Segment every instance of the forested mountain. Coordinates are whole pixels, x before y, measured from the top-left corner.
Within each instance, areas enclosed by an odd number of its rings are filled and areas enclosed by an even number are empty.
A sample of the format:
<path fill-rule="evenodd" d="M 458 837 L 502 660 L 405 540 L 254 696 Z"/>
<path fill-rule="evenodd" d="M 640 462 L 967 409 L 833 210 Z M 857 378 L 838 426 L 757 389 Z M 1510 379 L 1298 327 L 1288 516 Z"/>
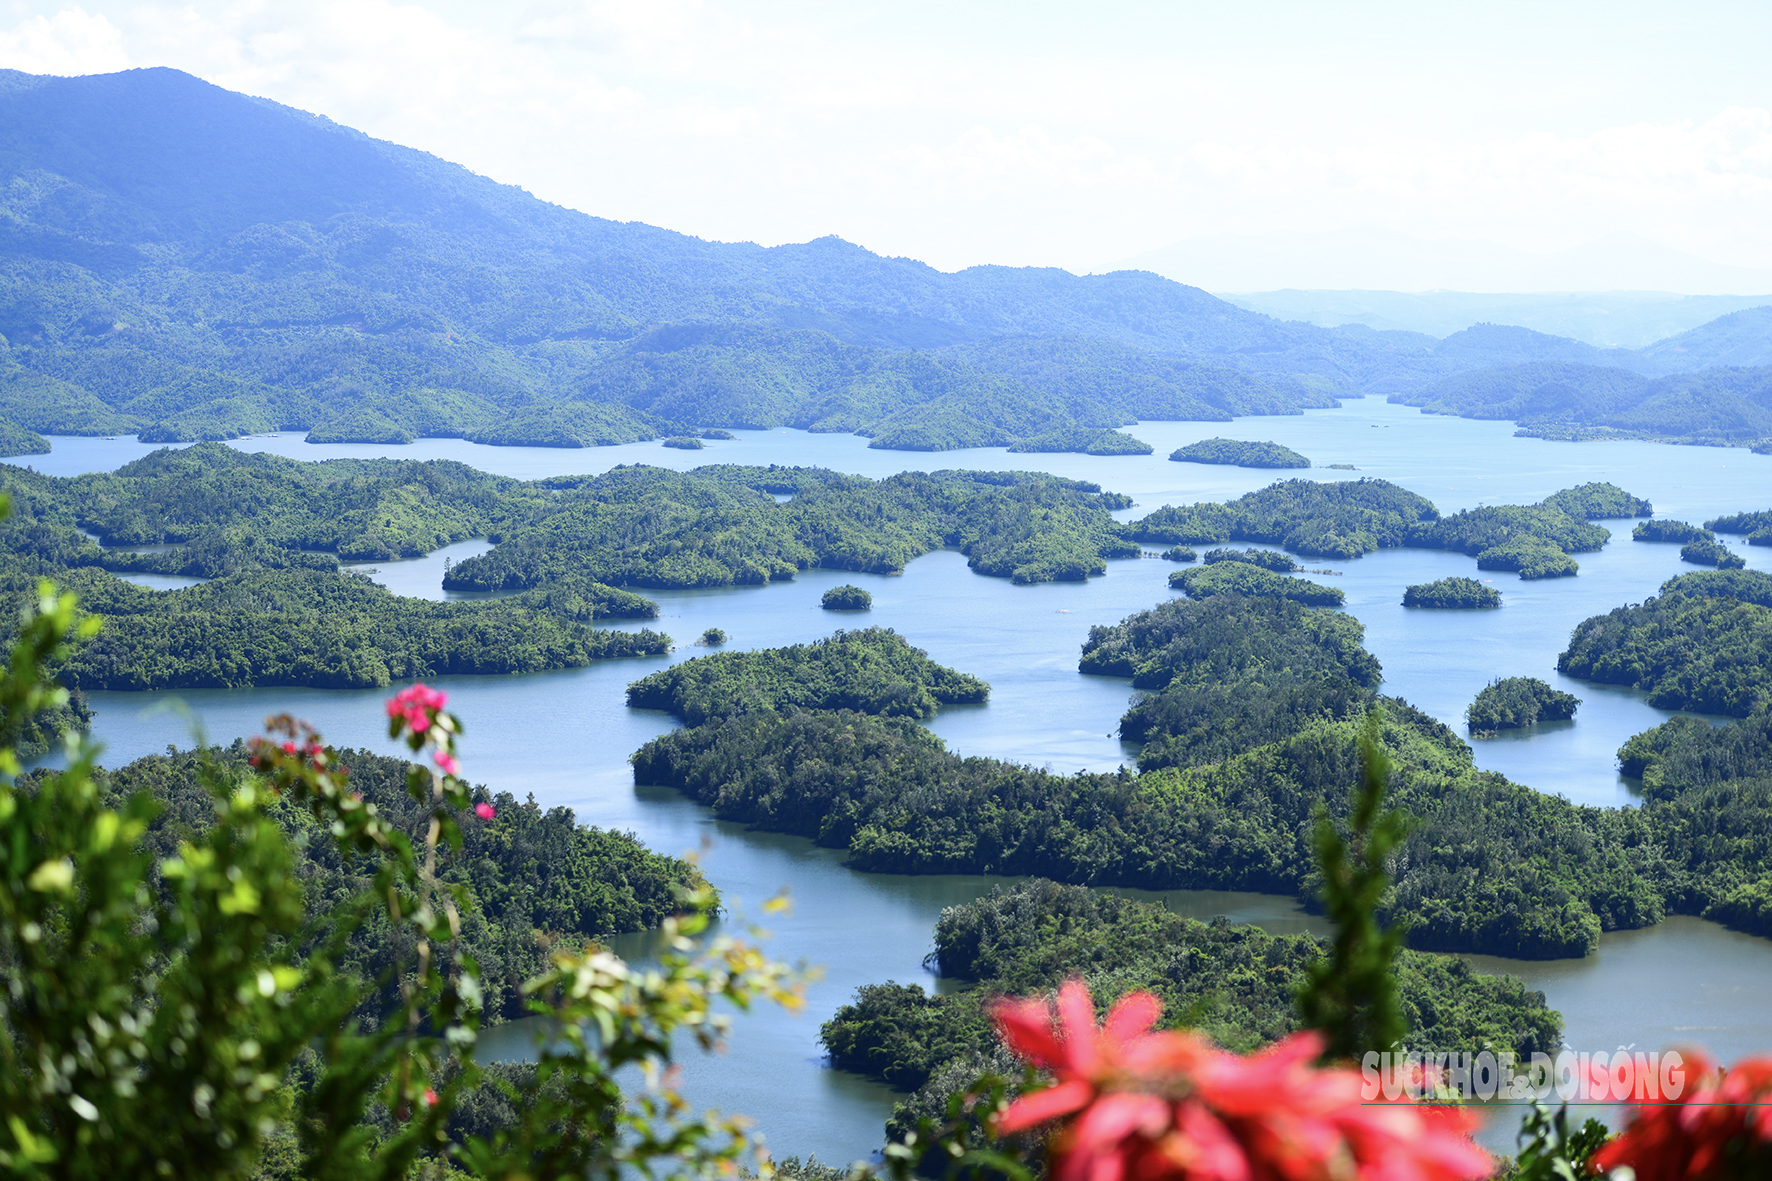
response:
<path fill-rule="evenodd" d="M 1512 420 L 1521 423 L 1524 433 L 1556 438 L 1619 437 L 1658 437 L 1717 444 L 1754 443 L 1772 437 L 1772 364 L 1751 368 L 1715 368 L 1652 379 L 1626 369 L 1568 362 L 1540 361 L 1516 366 L 1480 369 L 1457 374 L 1403 393 L 1392 394 L 1390 400 L 1423 407 L 1427 411 L 1475 418 Z M 1737 316 L 1756 315 L 1758 308 Z"/>
<path fill-rule="evenodd" d="M 876 446 L 917 449 L 994 445 L 1153 418 L 1208 419 L 1330 405 L 1337 394 L 1404 391 L 1459 370 L 1524 361 L 1612 363 L 1613 353 L 1522 329 L 1480 326 L 1446 339 L 1279 322 L 1144 271 L 1080 277 L 1057 269 L 980 266 L 949 275 L 910 259 L 881 257 L 835 237 L 775 248 L 710 242 L 636 223 L 611 222 L 549 204 L 433 157 L 169 69 L 72 78 L 0 74 L 0 418 L 40 433 L 137 433 L 157 442 L 221 438 L 273 429 L 306 429 L 316 441 L 404 442 L 419 436 L 461 436 L 485 442 L 588 446 L 717 427 L 790 425 L 870 434 Z M 33 447 L 29 436 L 0 427 L 0 438 Z"/>

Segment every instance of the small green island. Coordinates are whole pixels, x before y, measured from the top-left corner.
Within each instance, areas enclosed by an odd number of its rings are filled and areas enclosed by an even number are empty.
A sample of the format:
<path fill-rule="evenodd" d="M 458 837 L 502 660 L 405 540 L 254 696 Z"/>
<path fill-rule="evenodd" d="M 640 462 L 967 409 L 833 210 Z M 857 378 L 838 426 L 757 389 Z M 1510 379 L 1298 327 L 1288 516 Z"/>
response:
<path fill-rule="evenodd" d="M 1222 594 L 1277 597 L 1307 606 L 1340 607 L 1346 598 L 1343 591 L 1304 579 L 1288 576 L 1245 561 L 1221 561 L 1171 573 L 1168 580 L 1171 589 L 1179 590 L 1192 599 L 1199 600 Z"/>
<path fill-rule="evenodd" d="M 1221 547 L 1208 551 L 1204 556 L 1204 562 L 1209 565 L 1225 562 L 1240 562 L 1278 573 L 1290 573 L 1301 569 L 1300 565 L 1288 555 L 1278 551 L 1249 548 L 1240 550 Z"/>
<path fill-rule="evenodd" d="M 701 438 L 693 436 L 672 436 L 664 439 L 662 445 L 669 448 L 689 450 L 699 450 L 704 449 L 704 444 Z"/>
<path fill-rule="evenodd" d="M 1510 677 L 1494 680 L 1479 693 L 1466 712 L 1467 726 L 1475 734 L 1490 733 L 1505 729 L 1525 728 L 1544 721 L 1564 721 L 1572 719 L 1580 702 L 1574 695 L 1559 691 L 1538 678 Z"/>
<path fill-rule="evenodd" d="M 863 611 L 871 609 L 872 603 L 871 593 L 850 583 L 828 589 L 822 596 L 821 605 L 823 610 L 844 611 Z"/>
<path fill-rule="evenodd" d="M 1101 428 L 1072 427 L 1059 429 L 1018 440 L 1006 449 L 1011 453 L 1079 453 L 1097 456 L 1133 455 L 1145 455 L 1153 453 L 1152 445 L 1116 430 Z"/>
<path fill-rule="evenodd" d="M 1692 525 L 1685 522 L 1668 519 L 1651 519 L 1638 523 L 1632 531 L 1632 541 L 1682 544 L 1697 541 L 1715 541 L 1715 535 L 1711 530 Z"/>
<path fill-rule="evenodd" d="M 1183 545 L 1175 545 L 1163 551 L 1161 557 L 1165 560 L 1180 562 L 1192 562 L 1198 559 L 1198 554 L 1193 548 Z"/>
<path fill-rule="evenodd" d="M 712 627 L 705 630 L 696 642 L 702 646 L 716 646 L 723 645 L 728 638 L 727 633 L 722 628 Z"/>
<path fill-rule="evenodd" d="M 705 429 L 700 433 L 700 438 L 706 440 L 723 440 L 728 441 L 736 439 L 731 431 L 719 428 Z"/>
<path fill-rule="evenodd" d="M 1680 551 L 1680 561 L 1727 570 L 1745 568 L 1745 559 L 1714 540 L 1698 539 L 1683 545 Z"/>
<path fill-rule="evenodd" d="M 1576 576 L 1580 565 L 1568 554 L 1550 542 L 1531 536 L 1521 536 L 1484 550 L 1477 555 L 1478 570 L 1515 572 L 1523 580 L 1531 580 Z"/>
<path fill-rule="evenodd" d="M 1429 583 L 1407 586 L 1402 603 L 1406 607 L 1445 609 L 1496 608 L 1501 607 L 1501 595 L 1499 591 L 1474 579 L 1463 577 L 1448 577 Z"/>
<path fill-rule="evenodd" d="M 1310 468 L 1312 464 L 1308 458 L 1289 448 L 1273 442 L 1256 442 L 1217 438 L 1211 438 L 1179 448 L 1170 455 L 1171 461 L 1236 466 L 1249 468 L 1282 469 Z"/>

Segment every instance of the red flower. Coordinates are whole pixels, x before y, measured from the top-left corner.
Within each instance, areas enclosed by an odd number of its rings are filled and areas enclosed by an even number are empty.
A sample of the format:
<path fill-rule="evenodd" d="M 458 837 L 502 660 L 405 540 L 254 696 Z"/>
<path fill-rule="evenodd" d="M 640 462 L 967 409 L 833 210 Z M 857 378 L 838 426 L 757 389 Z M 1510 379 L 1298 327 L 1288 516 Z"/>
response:
<path fill-rule="evenodd" d="M 1454 1111 L 1406 1103 L 1363 1103 L 1358 1073 L 1314 1067 L 1322 1042 L 1316 1033 L 1297 1034 L 1247 1059 L 1221 1050 L 1197 1035 L 1179 1031 L 1151 1032 L 1161 1003 L 1148 993 L 1131 993 L 1118 1002 L 1098 1029 L 1087 988 L 1073 980 L 1058 991 L 1056 1029 L 1051 1008 L 1042 1000 L 999 1003 L 992 1011 L 1004 1041 L 1019 1056 L 1056 1076 L 1055 1086 L 1017 1098 L 998 1118 L 997 1129 L 1006 1134 L 1062 1119 L 1052 1140 L 1054 1181 L 1413 1181 L 1461 1181 L 1487 1176 L 1494 1164 L 1469 1138 L 1471 1118 Z"/>
<path fill-rule="evenodd" d="M 385 705 L 389 717 L 403 719 L 405 726 L 416 732 L 422 733 L 430 729 L 437 713 L 445 707 L 447 696 L 444 692 L 432 689 L 422 684 L 414 684 L 388 700 Z"/>
<path fill-rule="evenodd" d="M 475 805 L 474 810 L 475 814 L 483 821 L 489 821 L 493 819 L 496 813 L 492 805 L 485 802 L 480 802 Z"/>
<path fill-rule="evenodd" d="M 1772 1059 L 1745 1059 L 1726 1071 L 1718 1070 L 1701 1052 L 1684 1052 L 1686 1076 L 1694 1081 L 1675 1098 L 1637 1108 L 1629 1127 L 1601 1148 L 1592 1161 L 1595 1170 L 1606 1173 L 1624 1164 L 1631 1167 L 1639 1178 L 1674 1181 L 1707 1181 L 1729 1177 L 1765 1175 L 1772 1156 Z"/>
<path fill-rule="evenodd" d="M 438 1101 L 438 1097 L 434 1089 L 427 1088 L 423 1095 L 423 1100 L 426 1106 L 435 1106 Z"/>

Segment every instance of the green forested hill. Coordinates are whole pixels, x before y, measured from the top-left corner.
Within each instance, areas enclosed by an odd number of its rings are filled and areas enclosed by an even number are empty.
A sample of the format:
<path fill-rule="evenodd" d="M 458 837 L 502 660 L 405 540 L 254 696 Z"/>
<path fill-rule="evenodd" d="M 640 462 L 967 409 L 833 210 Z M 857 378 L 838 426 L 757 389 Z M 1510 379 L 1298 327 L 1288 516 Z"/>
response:
<path fill-rule="evenodd" d="M 1392 395 L 1389 400 L 1423 407 L 1425 411 L 1488 419 L 1507 419 L 1520 422 L 1525 433 L 1551 438 L 1645 437 L 1724 445 L 1749 444 L 1772 437 L 1772 366 L 1707 369 L 1654 378 L 1622 368 L 1549 361 L 1510 367 L 1474 369 Z"/>
<path fill-rule="evenodd" d="M 1144 271 L 1081 276 L 1055 269 L 979 266 L 949 275 L 910 259 L 881 257 L 835 238 L 767 249 L 590 217 L 311 115 L 223 90 L 171 69 L 69 78 L 0 73 L 0 413 L 39 433 L 140 433 L 157 442 L 226 437 L 272 429 L 305 429 L 317 440 L 397 441 L 427 435 L 572 447 L 647 438 L 675 429 L 789 423 L 868 432 L 879 446 L 930 449 L 1004 443 L 1066 427 L 1123 425 L 1135 418 L 1207 419 L 1333 405 L 1335 393 L 1412 388 L 1453 372 L 1535 357 L 1589 356 L 1574 342 L 1485 325 L 1443 341 L 1277 321 Z"/>
<path fill-rule="evenodd" d="M 977 572 L 1025 583 L 1083 579 L 1105 571 L 1107 558 L 1136 556 L 1138 549 L 1110 514 L 1119 502 L 1090 484 L 1035 473 L 911 472 L 876 481 L 816 469 L 710 466 L 688 474 L 636 466 L 618 468 L 591 480 L 544 481 L 559 493 L 521 521 L 493 533 L 497 547 L 452 567 L 445 584 L 453 589 L 519 589 L 570 574 L 620 586 L 681 587 L 759 584 L 813 567 L 887 573 L 900 571 L 909 560 L 947 544 L 959 548 Z M 793 493 L 786 505 L 775 502 L 776 492 Z"/>
<path fill-rule="evenodd" d="M 629 834 L 577 825 L 569 808 L 549 808 L 476 787 L 474 800 L 494 805 L 494 818 L 461 817 L 462 846 L 442 851 L 438 878 L 467 892 L 461 911 L 463 946 L 480 963 L 489 1024 L 526 1015 L 520 985 L 546 969 L 549 946 L 561 940 L 584 941 L 655 927 L 677 910 L 676 889 L 704 884 L 694 864 L 650 851 Z M 180 842 L 198 837 L 214 823 L 215 801 L 198 774 L 205 759 L 218 764 L 224 777 L 243 775 L 248 751 L 239 742 L 228 748 L 152 755 L 97 775 L 98 787 L 115 807 L 133 793 L 146 793 L 159 807 L 142 843 L 160 859 L 177 856 Z M 321 915 L 335 900 L 373 888 L 379 858 L 342 855 L 337 845 L 314 832 L 316 821 L 305 809 L 281 804 L 272 813 L 282 827 L 299 840 L 294 844 L 312 918 Z M 386 819 L 421 847 L 431 811 L 406 791 L 407 762 L 363 750 L 339 751 L 354 789 Z M 342 968 L 374 981 L 400 962 L 384 916 L 355 930 L 339 960 Z M 390 1000 L 397 983 L 383 979 L 382 1001 Z"/>
<path fill-rule="evenodd" d="M 1107 1005 L 1134 988 L 1153 992 L 1162 1000 L 1165 1025 L 1193 1014 L 1200 1032 L 1229 1049 L 1248 1053 L 1300 1027 L 1294 1001 L 1307 965 L 1325 953 L 1322 944 L 1308 935 L 1274 936 L 1254 926 L 1187 919 L 1158 905 L 1035 878 L 944 911 L 935 929 L 935 959 L 944 978 L 963 987 L 926 995 L 920 985 L 866 984 L 819 1031 L 834 1065 L 919 1093 L 894 1117 L 896 1123 L 939 1112 L 947 1099 L 987 1068 L 1003 1070 L 1002 1053 L 986 1010 L 991 997 L 1045 993 L 1069 977 L 1082 976 L 1099 1002 Z M 1561 1017 L 1514 978 L 1477 974 L 1459 959 L 1404 951 L 1396 962 L 1401 1000 L 1410 1029 L 1407 1044 L 1426 1051 L 1470 1043 L 1512 1049 L 1525 1058 L 1556 1046 Z"/>
<path fill-rule="evenodd" d="M 103 620 L 98 635 L 77 646 L 58 674 L 65 684 L 86 689 L 240 688 L 253 686 L 382 687 L 393 681 L 453 674 L 494 674 L 580 667 L 595 659 L 665 652 L 670 639 L 650 630 L 612 631 L 540 607 L 508 600 L 482 603 L 447 603 L 400 597 L 360 576 L 320 571 L 256 571 L 230 575 L 177 591 L 150 591 L 94 569 L 63 572 L 58 584 L 80 596 L 83 610 Z M 36 576 L 0 575 L 0 595 L 12 613 L 35 592 Z"/>
<path fill-rule="evenodd" d="M 1658 594 L 1642 602 L 1592 617 L 1578 625 L 1558 663 L 1559 672 L 1589 680 L 1646 690 L 1651 705 L 1741 717 L 1772 701 L 1772 575 L 1740 569 L 1682 575 L 1663 584 Z"/>

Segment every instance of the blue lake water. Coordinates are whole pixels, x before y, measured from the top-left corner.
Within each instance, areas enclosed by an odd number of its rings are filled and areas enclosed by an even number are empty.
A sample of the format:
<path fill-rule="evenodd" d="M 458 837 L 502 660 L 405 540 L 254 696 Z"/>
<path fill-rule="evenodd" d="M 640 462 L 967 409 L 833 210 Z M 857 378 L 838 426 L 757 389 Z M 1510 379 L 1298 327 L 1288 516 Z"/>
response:
<path fill-rule="evenodd" d="M 583 822 L 628 829 L 662 852 L 699 850 L 708 874 L 742 913 L 787 886 L 798 903 L 793 917 L 773 922 L 775 954 L 823 967 L 805 1015 L 741 1018 L 730 1056 L 690 1060 L 686 1077 L 694 1100 L 752 1113 L 777 1149 L 845 1162 L 876 1147 L 893 1093 L 823 1066 L 815 1031 L 857 985 L 888 979 L 933 983 L 921 965 L 939 909 L 977 897 L 988 878 L 861 875 L 800 839 L 746 832 L 669 793 L 634 788 L 626 755 L 673 724 L 665 715 L 624 707 L 624 685 L 648 671 L 702 652 L 688 642 L 710 626 L 726 630 L 731 648 L 797 643 L 862 623 L 894 627 L 938 660 L 991 681 L 989 704 L 945 710 L 930 725 L 954 750 L 1071 770 L 1115 768 L 1133 754 L 1113 733 L 1131 692 L 1125 681 L 1079 676 L 1075 663 L 1087 631 L 1167 599 L 1168 561 L 1122 560 L 1088 583 L 1020 587 L 970 573 L 961 554 L 939 551 L 912 562 L 900 577 L 809 571 L 789 583 L 705 591 L 651 592 L 678 647 L 672 654 L 536 676 L 442 679 L 466 725 L 466 773 L 491 787 L 574 808 Z M 1655 503 L 1658 515 L 1690 520 L 1772 505 L 1772 458 L 1731 451 L 1638 443 L 1566 444 L 1513 438 L 1511 425 L 1442 418 L 1366 398 L 1337 409 L 1220 424 L 1150 423 L 1126 429 L 1157 447 L 1152 457 L 1010 455 L 1000 448 L 924 454 L 872 450 L 857 436 L 754 430 L 690 453 L 646 443 L 590 450 L 491 447 L 430 439 L 410 446 L 306 445 L 298 434 L 240 440 L 235 446 L 307 459 L 376 455 L 455 459 L 515 478 L 594 473 L 635 461 L 682 469 L 718 462 L 816 465 L 876 477 L 916 468 L 1033 469 L 1089 480 L 1136 498 L 1129 518 L 1166 504 L 1231 498 L 1292 474 L 1320 480 L 1380 476 L 1431 498 L 1444 513 L 1484 503 L 1529 503 L 1573 484 L 1608 479 Z M 1403 549 L 1325 565 L 1337 573 L 1312 576 L 1341 588 L 1385 669 L 1386 687 L 1462 731 L 1462 710 L 1489 679 L 1509 675 L 1541 676 L 1583 699 L 1575 722 L 1475 743 L 1479 763 L 1520 782 L 1591 805 L 1629 805 L 1613 754 L 1627 737 L 1668 717 L 1630 692 L 1560 679 L 1554 665 L 1574 625 L 1590 615 L 1652 595 L 1664 580 L 1695 568 L 1678 562 L 1677 547 L 1630 542 L 1630 522 L 1612 522 L 1614 541 L 1598 554 L 1579 555 L 1580 577 L 1531 583 L 1495 574 L 1505 605 L 1498 611 L 1418 611 L 1400 607 L 1404 586 L 1456 573 L 1487 579 L 1465 555 Z M 1604 936 L 1598 956 L 1548 964 L 1477 960 L 1486 969 L 1518 973 L 1563 1011 L 1568 1042 L 1586 1050 L 1706 1043 L 1726 1058 L 1772 1049 L 1772 943 L 1681 918 L 1647 931 Z M 164 748 L 171 735 L 194 723 L 216 741 L 255 732 L 266 714 L 288 710 L 316 722 L 333 742 L 388 750 L 377 691 L 264 690 L 184 692 L 175 709 L 171 695 L 95 693 L 96 733 L 114 764 Z M 1283 442 L 1320 464 L 1306 473 L 1278 473 L 1167 462 L 1173 448 L 1212 435 Z M 1310 925 L 1290 899 L 1194 892 L 1167 896 L 1175 908 L 1297 931 Z M 113 468 L 153 449 L 130 440 L 54 439 L 54 453 L 29 458 L 36 470 L 65 475 Z M 397 593 L 442 599 L 442 566 L 486 547 L 469 541 L 417 560 L 364 566 Z M 834 616 L 817 607 L 823 590 L 846 581 L 868 588 L 876 605 L 866 616 Z M 1753 568 L 1772 569 L 1772 551 L 1729 539 Z"/>

